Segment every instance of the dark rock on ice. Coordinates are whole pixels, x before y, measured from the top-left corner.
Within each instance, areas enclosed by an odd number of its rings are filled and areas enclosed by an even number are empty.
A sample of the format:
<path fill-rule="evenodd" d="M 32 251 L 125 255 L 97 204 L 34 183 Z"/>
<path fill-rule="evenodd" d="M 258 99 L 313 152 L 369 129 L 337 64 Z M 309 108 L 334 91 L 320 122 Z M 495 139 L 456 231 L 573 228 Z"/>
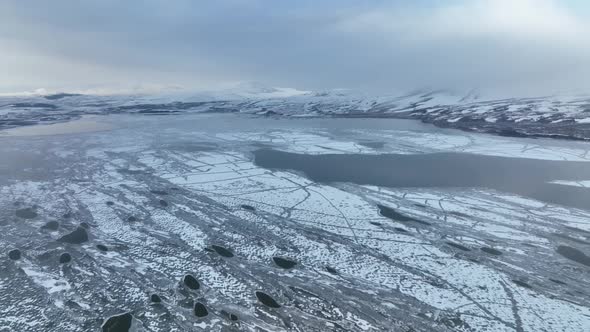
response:
<path fill-rule="evenodd" d="M 188 274 L 183 277 L 183 281 L 184 285 L 190 289 L 194 290 L 198 290 L 200 288 L 200 284 L 197 279 L 193 276 L 189 274 Z"/>
<path fill-rule="evenodd" d="M 273 257 L 273 260 L 276 265 L 282 268 L 286 269 L 290 269 L 296 266 L 297 264 L 296 262 L 285 258 L 277 257 Z"/>
<path fill-rule="evenodd" d="M 234 254 L 230 250 L 220 246 L 216 245 L 211 245 L 211 247 L 215 252 L 221 256 L 228 258 L 234 257 Z"/>
<path fill-rule="evenodd" d="M 113 316 L 109 318 L 103 323 L 102 328 L 102 332 L 128 332 L 131 328 L 133 316 L 129 313 L 124 313 L 124 314 Z"/>
<path fill-rule="evenodd" d="M 205 305 L 200 302 L 196 302 L 194 306 L 193 313 L 194 311 L 195 316 L 200 317 L 200 318 L 205 317 L 208 315 L 208 311 Z"/>
<path fill-rule="evenodd" d="M 241 207 L 242 209 L 251 211 L 255 211 L 255 208 L 254 207 L 250 205 L 242 204 Z"/>
<path fill-rule="evenodd" d="M 14 249 L 8 252 L 8 257 L 12 260 L 19 260 L 21 258 L 21 254 L 20 250 L 16 249 Z"/>
<path fill-rule="evenodd" d="M 265 293 L 258 290 L 255 294 L 258 300 L 263 304 L 271 308 L 279 308 L 281 307 L 272 297 Z"/>
<path fill-rule="evenodd" d="M 59 222 L 55 221 L 50 221 L 41 227 L 42 229 L 53 230 L 57 230 L 59 227 Z"/>
<path fill-rule="evenodd" d="M 327 266 L 326 267 L 326 271 L 332 274 L 338 274 L 338 271 L 335 269 L 331 267 Z"/>
<path fill-rule="evenodd" d="M 72 258 L 70 254 L 68 253 L 64 253 L 60 255 L 59 259 L 59 263 L 63 264 L 66 263 L 70 262 Z"/>
<path fill-rule="evenodd" d="M 77 229 L 70 233 L 63 236 L 56 241 L 67 243 L 74 244 L 80 244 L 88 241 L 89 240 L 87 231 L 82 227 L 78 227 Z"/>

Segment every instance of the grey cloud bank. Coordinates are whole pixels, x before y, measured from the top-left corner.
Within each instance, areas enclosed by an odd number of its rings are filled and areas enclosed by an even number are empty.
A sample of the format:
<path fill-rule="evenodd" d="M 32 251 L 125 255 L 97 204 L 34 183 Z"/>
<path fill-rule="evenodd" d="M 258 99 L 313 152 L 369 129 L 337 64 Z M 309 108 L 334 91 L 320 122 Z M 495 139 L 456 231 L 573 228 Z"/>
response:
<path fill-rule="evenodd" d="M 236 81 L 255 80 L 278 86 L 291 86 L 303 89 L 349 88 L 381 92 L 427 88 L 464 90 L 473 88 L 513 94 L 542 94 L 569 90 L 588 91 L 590 69 L 590 25 L 584 14 L 562 2 L 543 0 L 422 1 L 413 3 L 394 1 L 368 1 L 361 4 L 351 1 L 291 2 L 234 0 L 211 3 L 191 1 L 59 1 L 6 1 L 0 4 L 0 69 L 0 92 L 41 88 L 66 90 L 92 88 L 183 87 L 190 89 L 205 89 Z"/>

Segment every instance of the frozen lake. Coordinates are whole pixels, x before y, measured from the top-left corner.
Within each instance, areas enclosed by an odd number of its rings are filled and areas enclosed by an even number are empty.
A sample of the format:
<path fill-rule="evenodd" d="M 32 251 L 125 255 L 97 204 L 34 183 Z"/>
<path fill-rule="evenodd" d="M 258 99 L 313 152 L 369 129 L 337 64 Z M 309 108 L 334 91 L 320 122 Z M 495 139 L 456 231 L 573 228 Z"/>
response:
<path fill-rule="evenodd" d="M 25 127 L 0 134 L 0 247 L 5 248 L 0 261 L 0 331 L 86 331 L 119 325 L 123 330 L 150 331 L 231 330 L 380 331 L 582 331 L 590 327 L 589 267 L 590 262 L 589 149 L 585 143 L 499 137 L 441 129 L 414 121 L 387 119 L 363 119 L 279 118 L 207 113 L 203 114 L 97 116 L 47 128 Z"/>
<path fill-rule="evenodd" d="M 273 169 L 287 169 L 302 172 L 313 181 L 325 183 L 336 182 L 350 182 L 363 185 L 373 185 L 394 188 L 486 188 L 533 198 L 545 202 L 570 206 L 590 210 L 590 189 L 553 183 L 553 181 L 565 181 L 578 182 L 590 179 L 590 164 L 583 162 L 529 159 L 513 157 L 501 157 L 462 153 L 387 154 L 368 155 L 364 154 L 329 154 L 313 155 L 292 153 L 268 149 L 261 149 L 254 152 L 256 165 Z"/>

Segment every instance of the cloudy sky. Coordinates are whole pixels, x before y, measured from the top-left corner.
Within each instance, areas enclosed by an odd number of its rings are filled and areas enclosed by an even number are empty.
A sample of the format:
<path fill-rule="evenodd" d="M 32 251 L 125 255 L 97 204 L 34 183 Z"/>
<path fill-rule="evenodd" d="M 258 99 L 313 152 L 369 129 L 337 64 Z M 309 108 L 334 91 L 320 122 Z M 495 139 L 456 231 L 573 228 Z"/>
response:
<path fill-rule="evenodd" d="M 587 0 L 364 0 L 222 0 L 208 1 L 186 0 L 26 0 L 1 0 L 0 5 L 0 92 L 14 92 L 44 88 L 49 90 L 120 89 L 153 89 L 180 87 L 191 89 L 212 89 L 241 81 L 258 81 L 273 86 L 313 89 L 346 88 L 382 92 L 428 88 L 464 90 L 473 88 L 517 94 L 540 94 L 573 90 L 590 92 L 590 5 Z"/>

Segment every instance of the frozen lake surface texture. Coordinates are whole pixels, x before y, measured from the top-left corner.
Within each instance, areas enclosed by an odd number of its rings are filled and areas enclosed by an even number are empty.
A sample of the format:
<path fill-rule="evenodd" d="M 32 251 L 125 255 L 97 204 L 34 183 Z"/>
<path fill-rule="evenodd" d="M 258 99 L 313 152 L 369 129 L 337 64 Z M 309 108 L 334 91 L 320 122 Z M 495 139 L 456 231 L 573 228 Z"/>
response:
<path fill-rule="evenodd" d="M 113 114 L 91 117 L 85 112 L 61 117 L 58 109 L 46 111 L 46 122 L 32 104 L 28 105 L 35 118 L 26 120 L 13 116 L 3 122 L 6 129 L 0 132 L 0 331 L 531 331 L 590 331 L 590 156 L 587 142 L 507 137 L 439 128 L 411 120 L 383 118 L 304 118 L 263 116 L 250 114 L 189 113 L 161 114 L 157 109 L 139 114 Z M 20 126 L 40 122 L 46 125 Z"/>

